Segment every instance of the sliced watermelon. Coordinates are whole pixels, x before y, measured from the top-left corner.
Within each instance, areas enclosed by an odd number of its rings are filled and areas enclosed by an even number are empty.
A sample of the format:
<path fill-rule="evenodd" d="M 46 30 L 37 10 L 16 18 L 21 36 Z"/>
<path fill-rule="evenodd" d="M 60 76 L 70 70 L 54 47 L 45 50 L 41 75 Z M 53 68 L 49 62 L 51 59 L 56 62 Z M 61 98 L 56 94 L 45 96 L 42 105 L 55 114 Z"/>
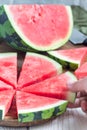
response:
<path fill-rule="evenodd" d="M 75 70 L 76 69 L 80 66 L 86 61 L 87 61 L 87 48 L 86 47 L 83 47 L 79 48 L 75 48 L 63 50 L 60 50 L 48 51 L 48 55 L 49 54 L 54 57 L 55 57 L 57 61 L 63 65 L 63 67 L 71 70 Z"/>
<path fill-rule="evenodd" d="M 52 98 L 45 97 L 39 96 L 32 94 L 31 94 L 24 92 L 17 91 L 16 94 L 17 107 L 18 115 L 18 121 L 21 122 L 31 122 L 37 120 L 49 119 L 50 118 L 57 115 L 63 114 L 65 112 L 67 104 L 67 101 L 60 100 Z"/>
<path fill-rule="evenodd" d="M 39 82 L 46 79 L 51 77 L 57 74 L 60 74 L 62 72 L 62 68 L 60 64 L 51 59 L 46 56 L 40 55 L 41 54 L 31 53 L 27 53 L 26 57 L 25 58 L 24 62 L 22 66 L 22 68 L 18 81 L 18 89 L 19 89 L 26 86 L 33 84 L 37 82 Z"/>
<path fill-rule="evenodd" d="M 0 120 L 3 120 L 9 109 L 11 105 L 12 100 L 15 92 L 14 90 L 7 90 L 5 91 L 0 91 Z"/>
<path fill-rule="evenodd" d="M 79 79 L 83 78 L 87 76 L 87 62 L 85 62 L 85 63 L 75 70 L 75 72 L 74 72 L 77 78 Z"/>
<path fill-rule="evenodd" d="M 3 37 L 8 43 L 8 44 L 17 49 L 23 50 L 26 51 L 31 49 L 29 48 L 33 48 L 40 51 L 52 50 L 60 47 L 64 45 L 68 40 L 70 36 L 72 31 L 73 23 L 72 12 L 70 6 L 60 5 L 5 5 L 0 7 L 1 12 L 0 15 L 0 31 L 1 37 Z"/>
<path fill-rule="evenodd" d="M 17 85 L 16 86 L 17 82 L 17 54 L 15 53 L 0 53 L 0 80 L 1 80 L 14 87 L 14 89 Z"/>
<path fill-rule="evenodd" d="M 11 85 L 7 84 L 4 82 L 0 80 L 0 91 L 5 90 L 10 90 L 8 89 L 12 90 L 13 88 Z"/>
<path fill-rule="evenodd" d="M 53 77 L 39 83 L 37 83 L 33 85 L 27 86 L 29 87 L 25 87 L 21 90 L 23 91 L 39 95 L 44 96 L 55 98 L 60 99 L 67 100 L 71 102 L 73 102 L 75 100 L 75 96 L 76 94 L 69 91 L 68 90 L 67 86 L 66 85 L 67 82 L 70 81 L 75 81 L 77 80 L 75 76 L 70 72 L 66 72 L 60 75 L 57 75 Z"/>

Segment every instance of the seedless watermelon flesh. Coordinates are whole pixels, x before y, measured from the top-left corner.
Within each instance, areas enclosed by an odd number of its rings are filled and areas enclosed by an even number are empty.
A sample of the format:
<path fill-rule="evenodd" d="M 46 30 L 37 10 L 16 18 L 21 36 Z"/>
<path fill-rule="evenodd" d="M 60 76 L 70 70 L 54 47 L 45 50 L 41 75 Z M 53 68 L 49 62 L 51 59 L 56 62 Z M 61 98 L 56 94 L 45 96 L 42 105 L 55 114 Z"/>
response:
<path fill-rule="evenodd" d="M 7 90 L 13 90 L 13 87 L 11 85 L 7 84 L 4 82 L 0 80 L 0 91 Z"/>
<path fill-rule="evenodd" d="M 70 102 L 74 102 L 76 94 L 69 91 L 67 85 L 66 86 L 67 82 L 73 82 L 77 80 L 75 76 L 70 72 L 69 71 L 64 73 L 63 73 L 59 75 L 57 75 L 46 80 L 39 83 L 37 83 L 33 85 L 32 85 L 22 88 L 22 92 L 23 91 L 31 93 L 38 95 L 50 97 L 59 99 L 68 100 Z"/>
<path fill-rule="evenodd" d="M 51 56 L 56 58 L 56 59 L 63 67 L 64 68 L 72 70 L 75 70 L 79 67 L 86 61 L 87 61 L 87 48 L 85 47 L 81 47 L 79 48 L 73 48 L 64 50 L 60 50 L 48 51 L 48 54 L 52 55 Z"/>
<path fill-rule="evenodd" d="M 42 81 L 55 75 L 58 74 L 62 73 L 62 69 L 61 65 L 50 58 L 49 58 L 46 56 L 44 56 L 40 54 L 34 53 L 29 53 L 29 51 L 26 55 L 24 62 L 22 66 L 22 71 L 21 69 L 20 75 L 18 81 L 18 89 L 22 88 L 29 85 Z"/>
<path fill-rule="evenodd" d="M 74 73 L 75 73 L 76 77 L 79 79 L 87 77 L 87 62 L 85 62 L 85 63 L 76 69 Z"/>
<path fill-rule="evenodd" d="M 0 120 L 3 120 L 9 109 L 11 105 L 12 100 L 15 92 L 14 90 L 7 90 L 5 91 L 0 91 Z"/>
<path fill-rule="evenodd" d="M 39 5 L 35 4 L 37 5 L 4 5 L 2 8 L 2 12 L 3 20 L 4 24 L 2 28 L 2 29 L 6 30 L 3 32 L 5 33 L 1 32 L 1 36 L 4 37 L 7 42 L 12 46 L 22 50 L 28 50 L 30 47 L 40 51 L 52 50 L 60 47 L 64 45 L 68 40 L 71 34 L 73 25 L 73 21 L 71 9 L 69 6 L 61 5 Z M 8 26 L 8 28 L 5 28 L 6 23 Z M 9 27 L 9 32 L 5 29 L 8 29 Z M 2 27 L 2 22 L 0 22 L 1 24 Z"/>
<path fill-rule="evenodd" d="M 17 54 L 15 53 L 0 53 L 0 80 L 1 80 L 12 86 L 13 86 L 14 89 L 17 85 Z"/>
<path fill-rule="evenodd" d="M 67 104 L 67 101 L 60 100 L 52 98 L 45 97 L 39 96 L 32 94 L 31 94 L 24 92 L 17 91 L 16 94 L 17 107 L 18 115 L 18 121 L 21 122 L 30 122 L 38 120 L 41 120 L 48 119 L 54 116 L 63 114 L 65 112 Z"/>

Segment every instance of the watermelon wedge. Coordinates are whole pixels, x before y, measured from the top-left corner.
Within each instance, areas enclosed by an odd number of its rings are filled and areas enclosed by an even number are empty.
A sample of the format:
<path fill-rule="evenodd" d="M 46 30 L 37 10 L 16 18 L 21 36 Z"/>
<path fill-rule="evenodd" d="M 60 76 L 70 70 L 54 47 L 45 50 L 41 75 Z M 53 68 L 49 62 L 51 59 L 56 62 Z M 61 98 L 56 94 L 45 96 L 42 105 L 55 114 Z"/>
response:
<path fill-rule="evenodd" d="M 75 98 L 75 96 L 76 94 L 69 91 L 68 90 L 67 86 L 66 85 L 67 81 L 75 81 L 77 80 L 75 76 L 70 72 L 68 72 L 70 71 L 66 72 L 60 75 L 57 75 L 46 80 L 35 84 L 33 85 L 31 85 L 27 87 L 22 88 L 22 92 L 23 91 L 31 93 L 38 95 L 50 97 L 59 99 L 68 100 L 70 102 L 74 102 Z"/>
<path fill-rule="evenodd" d="M 87 48 L 86 47 L 82 47 L 80 48 L 75 48 L 63 50 L 60 50 L 48 51 L 48 54 L 52 56 L 53 58 L 54 56 L 56 61 L 57 60 L 61 65 L 62 63 L 63 68 L 70 69 L 70 70 L 74 70 L 78 68 L 80 66 L 86 61 L 87 61 Z"/>
<path fill-rule="evenodd" d="M 0 31 L 1 37 L 3 37 L 8 43 L 8 44 L 17 49 L 25 51 L 30 51 L 28 50 L 35 49 L 41 51 L 53 50 L 62 46 L 67 42 L 70 36 L 72 31 L 73 23 L 72 12 L 70 6 L 60 5 L 40 5 L 34 4 L 36 5 L 4 5 L 0 7 L 0 12 L 1 10 L 0 17 Z"/>
<path fill-rule="evenodd" d="M 28 52 L 26 55 L 24 62 L 22 66 L 22 71 L 21 69 L 20 75 L 18 81 L 18 89 L 22 88 L 29 85 L 33 84 L 37 82 L 39 82 L 46 79 L 51 77 L 57 74 L 63 73 L 62 72 L 62 68 L 60 64 L 51 59 L 46 56 L 40 55 L 42 54 L 30 53 Z"/>
<path fill-rule="evenodd" d="M 0 80 L 1 80 L 12 86 L 13 86 L 14 89 L 17 85 L 17 54 L 15 53 L 0 53 Z"/>
<path fill-rule="evenodd" d="M 0 91 L 0 120 L 3 120 L 9 109 L 14 95 L 15 91 L 13 90 L 8 90 L 4 91 Z"/>
<path fill-rule="evenodd" d="M 67 101 L 60 100 L 52 98 L 45 97 L 39 96 L 32 94 L 31 94 L 24 92 L 17 91 L 16 94 L 17 107 L 18 115 L 18 121 L 21 122 L 31 122 L 37 120 L 48 119 L 54 116 L 63 114 L 65 112 L 67 104 Z"/>
<path fill-rule="evenodd" d="M 80 67 L 76 69 L 74 73 L 75 73 L 76 77 L 79 79 L 83 78 L 87 76 L 87 62 L 85 62 L 85 63 L 80 66 Z"/>
<path fill-rule="evenodd" d="M 0 91 L 5 90 L 10 90 L 8 89 L 12 90 L 13 88 L 11 85 L 7 84 L 4 82 L 0 80 Z"/>

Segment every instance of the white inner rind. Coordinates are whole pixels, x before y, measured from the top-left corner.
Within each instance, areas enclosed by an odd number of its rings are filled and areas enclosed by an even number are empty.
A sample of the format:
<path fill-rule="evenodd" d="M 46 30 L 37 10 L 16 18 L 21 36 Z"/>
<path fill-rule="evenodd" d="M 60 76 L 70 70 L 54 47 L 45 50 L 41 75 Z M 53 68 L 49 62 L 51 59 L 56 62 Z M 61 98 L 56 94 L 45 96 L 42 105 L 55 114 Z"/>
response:
<path fill-rule="evenodd" d="M 13 52 L 7 52 L 5 53 L 1 53 L 0 58 L 5 58 L 9 57 L 10 58 L 14 56 L 18 57 L 17 56 L 17 53 Z"/>
<path fill-rule="evenodd" d="M 24 113 L 35 112 L 46 110 L 57 107 L 58 106 L 60 106 L 66 103 L 67 106 L 68 101 L 60 100 L 62 101 L 59 101 L 56 103 L 49 105 L 48 105 L 41 107 L 28 109 L 25 110 L 25 109 L 18 110 L 18 114 Z M 64 109 L 65 109 L 65 108 L 64 107 Z"/>
<path fill-rule="evenodd" d="M 22 32 L 21 30 L 20 32 L 20 29 L 15 22 L 11 13 L 9 9 L 9 6 L 8 5 L 4 5 L 4 8 L 8 18 L 11 24 L 15 31 L 19 36 L 20 38 L 21 36 L 21 38 L 25 43 L 33 48 L 35 48 L 35 49 L 44 51 L 45 49 L 45 51 L 48 50 L 52 50 L 60 47 L 65 44 L 68 40 L 72 32 L 73 24 L 73 20 L 71 8 L 70 6 L 66 6 L 67 12 L 69 16 L 69 21 L 70 19 L 69 23 L 70 25 L 69 26 L 69 30 L 66 37 L 64 39 L 56 40 L 55 42 L 55 40 L 48 46 L 46 45 L 45 47 L 36 45 L 27 38 Z"/>
<path fill-rule="evenodd" d="M 62 69 L 62 65 L 61 65 L 57 62 L 54 60 L 53 60 L 50 58 L 44 55 L 40 55 L 36 53 L 31 53 L 27 52 L 26 56 L 33 56 L 37 57 L 35 56 L 42 58 L 43 58 L 48 61 L 52 63 L 56 68 L 58 70 L 58 74 L 61 74 L 63 70 Z"/>
<path fill-rule="evenodd" d="M 80 61 L 79 60 L 75 60 L 71 59 L 70 58 L 58 53 L 54 51 L 48 51 L 48 55 L 49 54 L 55 57 L 60 59 L 61 60 L 62 60 L 73 63 L 78 64 L 80 64 Z"/>

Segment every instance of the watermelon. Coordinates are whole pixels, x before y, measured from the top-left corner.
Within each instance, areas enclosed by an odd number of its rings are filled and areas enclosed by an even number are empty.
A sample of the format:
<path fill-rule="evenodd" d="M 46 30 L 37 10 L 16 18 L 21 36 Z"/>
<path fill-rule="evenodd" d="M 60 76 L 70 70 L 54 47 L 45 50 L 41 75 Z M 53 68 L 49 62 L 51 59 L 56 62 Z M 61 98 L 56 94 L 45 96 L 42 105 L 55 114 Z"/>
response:
<path fill-rule="evenodd" d="M 14 95 L 15 91 L 13 90 L 3 90 L 5 91 L 0 91 L 0 120 L 3 120 L 9 109 Z"/>
<path fill-rule="evenodd" d="M 75 98 L 75 93 L 70 92 L 67 87 L 66 84 L 68 81 L 74 81 L 78 80 L 76 78 L 71 72 L 68 71 L 60 75 L 57 75 L 41 82 L 37 83 L 33 85 L 32 85 L 22 88 L 22 92 L 23 91 L 31 93 L 38 95 L 50 97 L 59 99 L 68 100 L 70 102 L 74 102 Z"/>
<path fill-rule="evenodd" d="M 8 89 L 12 90 L 13 88 L 11 85 L 7 84 L 1 80 L 0 81 L 0 91 L 5 90 L 10 90 Z"/>
<path fill-rule="evenodd" d="M 17 91 L 16 94 L 17 108 L 18 114 L 18 118 L 19 122 L 32 122 L 32 121 L 48 119 L 54 116 L 59 115 L 60 115 L 65 112 L 67 104 L 67 101 L 57 99 L 45 97 L 39 96 L 32 94 L 31 94 L 24 92 Z"/>
<path fill-rule="evenodd" d="M 14 89 L 17 85 L 16 86 L 17 82 L 17 54 L 15 53 L 10 52 L 8 53 L 0 53 L 0 80 L 1 80 L 12 86 L 13 86 Z"/>
<path fill-rule="evenodd" d="M 70 37 L 72 31 L 73 23 L 72 12 L 70 6 L 60 5 L 40 5 L 36 4 L 32 5 L 28 5 L 24 4 L 26 5 L 4 5 L 0 7 L 0 36 L 4 38 L 10 46 L 11 46 L 19 50 L 25 51 L 29 51 L 33 49 L 40 51 L 44 51 L 51 50 L 58 48 L 62 46 L 67 42 Z"/>
<path fill-rule="evenodd" d="M 87 76 L 87 62 L 85 62 L 85 63 L 80 66 L 80 67 L 76 69 L 74 73 L 75 73 L 76 77 L 79 79 L 83 78 Z"/>
<path fill-rule="evenodd" d="M 82 47 L 78 48 L 73 48 L 64 50 L 60 50 L 48 51 L 48 54 L 54 58 L 56 59 L 54 60 L 57 60 L 61 65 L 62 63 L 63 68 L 73 70 L 75 70 L 80 66 L 86 61 L 87 61 L 87 48 L 85 47 Z"/>
<path fill-rule="evenodd" d="M 19 89 L 29 85 L 33 84 L 37 82 L 39 82 L 46 79 L 51 77 L 57 74 L 63 73 L 62 72 L 62 68 L 60 64 L 51 59 L 46 56 L 40 55 L 42 54 L 30 53 L 28 52 L 26 55 L 24 62 L 22 66 L 22 71 L 21 69 L 20 75 L 18 81 L 18 86 L 17 88 Z"/>

